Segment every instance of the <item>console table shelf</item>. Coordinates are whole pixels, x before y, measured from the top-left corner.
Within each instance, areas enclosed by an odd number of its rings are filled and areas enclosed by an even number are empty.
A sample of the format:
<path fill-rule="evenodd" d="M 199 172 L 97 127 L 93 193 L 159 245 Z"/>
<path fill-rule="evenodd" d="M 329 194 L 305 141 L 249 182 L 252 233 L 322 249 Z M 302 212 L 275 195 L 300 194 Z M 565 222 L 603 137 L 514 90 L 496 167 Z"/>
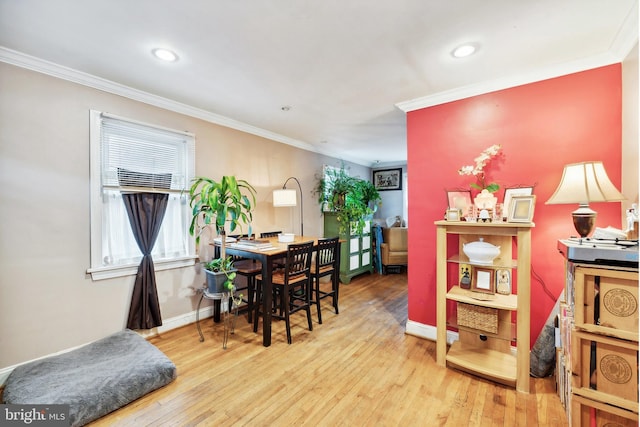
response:
<path fill-rule="evenodd" d="M 530 310 L 530 256 L 532 223 L 477 223 L 436 221 L 437 269 L 437 341 L 436 355 L 437 363 L 443 366 L 450 366 L 504 384 L 515 387 L 519 392 L 529 392 Z M 474 269 L 508 269 L 511 273 L 513 291 L 510 295 L 494 294 L 484 297 L 458 286 L 458 275 L 453 275 L 448 267 L 453 264 L 468 264 Z M 480 239 L 500 247 L 500 254 L 491 265 L 474 265 L 462 251 L 464 244 Z M 477 310 L 484 316 L 488 311 L 491 321 L 487 327 L 462 316 L 463 323 L 459 325 L 451 319 L 447 322 L 448 314 L 455 306 L 459 316 L 462 309 L 471 310 L 475 321 Z M 447 327 L 456 327 L 459 339 L 447 347 Z M 447 240 L 457 240 L 456 250 L 448 250 Z M 511 346 L 515 340 L 515 353 Z"/>

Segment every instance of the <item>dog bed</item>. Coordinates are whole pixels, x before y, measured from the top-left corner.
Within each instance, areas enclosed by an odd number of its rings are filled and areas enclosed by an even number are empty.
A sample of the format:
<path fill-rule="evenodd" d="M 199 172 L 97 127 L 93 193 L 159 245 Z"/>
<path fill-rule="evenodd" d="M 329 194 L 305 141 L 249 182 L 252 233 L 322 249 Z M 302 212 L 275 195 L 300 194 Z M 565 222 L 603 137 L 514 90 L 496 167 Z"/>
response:
<path fill-rule="evenodd" d="M 22 365 L 14 369 L 7 379 L 3 395 L 4 404 L 70 404 L 69 420 L 72 426 L 81 426 L 121 407 L 146 394 L 171 382 L 176 376 L 176 366 L 160 350 L 135 332 L 130 330 L 124 330 L 90 344 L 63 354 L 49 357 Z"/>

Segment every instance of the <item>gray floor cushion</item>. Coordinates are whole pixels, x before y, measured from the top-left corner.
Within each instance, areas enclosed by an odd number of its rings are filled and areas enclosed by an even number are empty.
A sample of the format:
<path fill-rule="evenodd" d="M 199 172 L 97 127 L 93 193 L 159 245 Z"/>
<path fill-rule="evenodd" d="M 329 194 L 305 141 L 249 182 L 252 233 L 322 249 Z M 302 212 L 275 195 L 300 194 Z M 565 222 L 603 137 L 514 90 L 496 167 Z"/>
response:
<path fill-rule="evenodd" d="M 22 365 L 14 369 L 7 379 L 3 395 L 4 404 L 69 404 L 71 425 L 80 426 L 96 419 L 172 381 L 176 376 L 176 366 L 160 350 L 132 330 L 124 330 L 75 350 Z"/>

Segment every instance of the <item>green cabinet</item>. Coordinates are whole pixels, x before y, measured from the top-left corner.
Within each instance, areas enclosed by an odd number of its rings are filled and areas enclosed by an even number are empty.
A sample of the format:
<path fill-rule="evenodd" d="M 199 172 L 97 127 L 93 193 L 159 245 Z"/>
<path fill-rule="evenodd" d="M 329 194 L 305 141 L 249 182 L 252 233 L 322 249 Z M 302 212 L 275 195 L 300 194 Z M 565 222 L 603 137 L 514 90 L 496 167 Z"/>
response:
<path fill-rule="evenodd" d="M 340 282 L 349 284 L 352 277 L 366 272 L 370 273 L 373 272 L 372 257 L 372 246 L 371 225 L 369 220 L 366 225 L 361 235 L 353 233 L 349 235 L 339 233 L 339 224 L 337 220 L 337 214 L 332 212 L 324 212 L 324 237 L 331 237 L 339 236 L 341 241 L 340 262 Z"/>

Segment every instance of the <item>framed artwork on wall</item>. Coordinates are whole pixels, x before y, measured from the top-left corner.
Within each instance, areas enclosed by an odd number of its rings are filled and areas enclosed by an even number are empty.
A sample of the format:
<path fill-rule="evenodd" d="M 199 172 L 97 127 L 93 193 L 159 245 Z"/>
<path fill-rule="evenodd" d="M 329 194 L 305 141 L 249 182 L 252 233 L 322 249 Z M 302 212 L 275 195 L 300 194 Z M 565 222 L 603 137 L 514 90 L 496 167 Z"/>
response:
<path fill-rule="evenodd" d="M 378 191 L 397 190 L 402 190 L 402 168 L 394 168 L 396 169 L 374 170 L 373 173 L 373 182 L 375 187 Z"/>

